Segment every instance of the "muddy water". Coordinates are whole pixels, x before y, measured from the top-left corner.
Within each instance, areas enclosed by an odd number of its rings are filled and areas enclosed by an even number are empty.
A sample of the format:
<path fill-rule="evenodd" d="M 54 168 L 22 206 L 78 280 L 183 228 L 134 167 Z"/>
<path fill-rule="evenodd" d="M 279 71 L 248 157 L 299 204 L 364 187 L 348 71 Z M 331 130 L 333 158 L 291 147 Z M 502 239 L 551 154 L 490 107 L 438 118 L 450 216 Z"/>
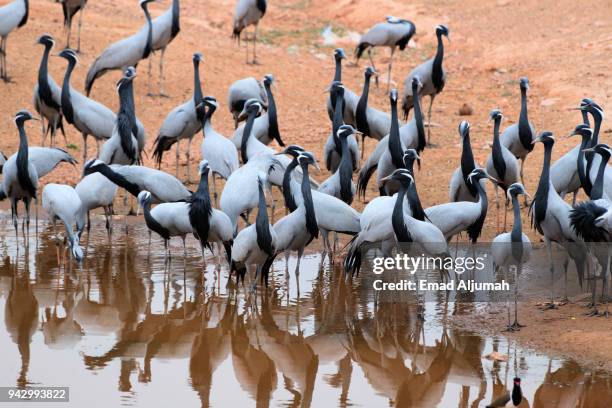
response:
<path fill-rule="evenodd" d="M 204 266 L 195 240 L 189 239 L 185 258 L 180 240 L 172 241 L 170 266 L 165 263 L 162 243 L 154 235 L 151 248 L 143 222 L 131 222 L 128 235 L 117 224 L 112 240 L 107 239 L 102 223 L 97 219 L 89 240 L 85 234 L 86 258 L 81 267 L 66 260 L 49 227 L 42 221 L 37 239 L 33 225 L 27 246 L 20 237 L 19 246 L 4 214 L 0 218 L 0 311 L 5 324 L 0 326 L 0 386 L 70 386 L 70 407 L 158 406 L 355 406 L 482 407 L 512 385 L 512 378 L 519 375 L 529 407 L 569 406 L 612 407 L 612 394 L 609 373 L 587 371 L 574 362 L 538 354 L 510 345 L 504 337 L 483 337 L 445 327 L 444 321 L 455 313 L 467 313 L 479 303 L 426 301 L 424 322 L 415 318 L 414 302 L 374 302 L 370 291 L 363 290 L 363 276 L 348 284 L 337 265 L 333 268 L 316 253 L 305 256 L 298 279 L 291 273 L 286 277 L 284 258 L 276 262 L 268 290 L 253 292 L 228 282 L 228 269 L 222 255 L 208 255 Z M 494 351 L 509 355 L 509 362 L 489 361 L 484 356 Z M 295 259 L 289 258 L 289 270 L 294 270 Z"/>

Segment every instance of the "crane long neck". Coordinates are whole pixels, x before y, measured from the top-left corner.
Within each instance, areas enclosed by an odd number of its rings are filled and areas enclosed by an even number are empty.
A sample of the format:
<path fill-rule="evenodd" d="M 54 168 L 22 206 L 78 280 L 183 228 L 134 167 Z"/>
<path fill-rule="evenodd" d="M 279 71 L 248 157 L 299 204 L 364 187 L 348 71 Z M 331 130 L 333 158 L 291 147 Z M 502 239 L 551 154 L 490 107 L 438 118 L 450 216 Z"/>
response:
<path fill-rule="evenodd" d="M 190 223 L 197 234 L 197 238 L 203 243 L 208 242 L 208 237 L 210 229 L 210 218 L 212 214 L 212 206 L 210 198 L 208 179 L 208 171 L 204 171 L 201 176 L 198 188 L 192 197 L 189 206 L 189 215 Z"/>
<path fill-rule="evenodd" d="M 586 172 L 584 160 L 585 158 L 585 154 L 583 150 L 589 146 L 590 140 L 589 136 L 583 134 L 577 157 L 577 171 L 580 182 L 585 192 L 589 197 L 591 194 L 592 185 L 590 181 L 590 177 L 586 177 Z"/>
<path fill-rule="evenodd" d="M 544 161 L 542 170 L 535 199 L 536 203 L 538 202 L 538 198 L 540 198 L 541 202 L 545 202 L 544 200 L 545 196 L 547 199 L 550 186 L 550 167 L 552 152 L 553 145 L 550 143 L 545 143 L 544 148 Z"/>
<path fill-rule="evenodd" d="M 153 231 L 157 233 L 165 240 L 169 240 L 170 236 L 169 231 L 164 227 L 152 216 L 151 211 L 151 197 L 148 197 L 142 204 L 145 222 L 148 228 Z"/>
<path fill-rule="evenodd" d="M 133 89 L 131 87 L 131 80 L 119 86 L 119 98 L 120 106 L 117 118 L 117 126 L 120 138 L 121 146 L 125 154 L 133 163 L 137 161 L 136 147 L 133 143 L 134 130 L 135 124 L 135 116 L 130 98 Z"/>
<path fill-rule="evenodd" d="M 393 230 L 396 236 L 398 243 L 405 243 L 412 242 L 412 238 L 408 229 L 405 224 L 404 217 L 403 206 L 403 202 L 409 187 L 403 182 L 400 185 L 399 190 L 392 214 L 392 222 Z"/>
<path fill-rule="evenodd" d="M 51 49 L 51 44 L 45 44 L 45 48 L 43 54 L 40 64 L 38 74 L 38 84 L 39 90 L 38 90 L 40 97 L 45 104 L 52 107 L 56 108 L 60 108 L 55 102 L 52 97 L 52 95 L 48 80 L 48 60 Z"/>
<path fill-rule="evenodd" d="M 337 135 L 338 128 L 344 123 L 343 109 L 344 111 L 344 94 L 343 90 L 340 90 L 335 93 L 336 94 L 332 127 L 332 132 L 336 150 L 339 153 L 341 153 L 341 148 L 340 141 Z"/>
<path fill-rule="evenodd" d="M 23 120 L 16 120 L 18 129 L 20 141 L 16 159 L 17 175 L 18 181 L 22 189 L 26 190 L 30 195 L 35 197 L 36 193 L 36 189 L 31 180 L 29 172 L 29 152 L 27 136 L 25 130 Z"/>
<path fill-rule="evenodd" d="M 604 179 L 605 173 L 610 156 L 609 154 L 604 154 L 600 162 L 596 178 L 592 188 L 590 196 L 591 200 L 597 200 L 603 198 L 604 190 Z"/>
<path fill-rule="evenodd" d="M 416 186 L 416 184 L 413 180 L 408 188 L 406 195 L 412 213 L 412 217 L 420 221 L 425 221 L 426 215 L 423 209 L 418 192 Z M 413 168 L 414 160 L 412 159 L 407 162 L 406 167 L 410 172 L 414 180 L 414 175 Z"/>
<path fill-rule="evenodd" d="M 393 165 L 397 168 L 403 168 L 404 166 L 402 154 L 402 145 L 400 137 L 399 126 L 398 114 L 397 107 L 397 100 L 393 99 L 391 101 L 391 124 L 389 137 L 388 142 L 388 147 L 391 157 Z"/>
<path fill-rule="evenodd" d="M 270 84 L 266 84 L 265 89 L 268 101 L 268 108 L 267 112 L 268 116 L 268 136 L 274 139 L 278 142 L 280 146 L 285 146 L 285 144 L 281 138 L 278 125 L 277 110 L 274 97 L 272 93 Z"/>
<path fill-rule="evenodd" d="M 260 182 L 258 186 L 258 192 L 259 196 L 258 201 L 258 213 L 256 219 L 256 234 L 258 247 L 267 254 L 271 256 L 274 250 L 272 246 L 272 241 L 265 197 L 263 188 L 264 188 L 263 184 Z"/>
<path fill-rule="evenodd" d="M 144 4 L 143 9 L 145 16 L 147 24 L 147 34 L 146 41 L 142 56 L 142 59 L 147 59 L 153 50 L 152 37 L 153 26 L 152 28 L 152 21 L 150 13 L 146 4 Z"/>
<path fill-rule="evenodd" d="M 199 65 L 200 63 L 198 59 L 195 59 L 193 63 L 194 67 L 194 89 L 193 96 L 194 106 L 198 106 L 203 97 L 201 87 L 201 83 L 199 69 Z M 196 114 L 201 123 L 203 119 L 204 115 L 203 107 L 199 107 L 201 108 L 196 108 Z"/>
<path fill-rule="evenodd" d="M 514 242 L 522 242 L 522 223 L 521 218 L 520 205 L 516 194 L 511 194 L 512 200 L 514 223 L 511 233 L 511 240 L 514 244 Z"/>
<path fill-rule="evenodd" d="M 140 186 L 127 180 L 124 176 L 115 171 L 109 166 L 103 163 L 99 163 L 91 170 L 86 172 L 86 174 L 97 172 L 105 176 L 108 180 L 112 182 L 118 186 L 124 189 L 137 198 L 141 191 Z"/>
<path fill-rule="evenodd" d="M 587 112 L 583 110 L 582 109 L 581 113 L 583 121 L 583 125 L 584 124 L 590 127 L 590 123 L 588 115 L 588 112 Z"/>
<path fill-rule="evenodd" d="M 369 128 L 367 118 L 367 107 L 369 95 L 370 81 L 370 75 L 366 72 L 364 83 L 363 90 L 357 105 L 355 114 L 355 118 L 357 129 L 365 134 L 369 134 Z"/>
<path fill-rule="evenodd" d="M 342 59 L 337 57 L 335 59 L 335 70 L 334 81 L 339 82 L 341 82 L 342 78 Z"/>
<path fill-rule="evenodd" d="M 206 137 L 206 133 L 211 131 L 212 129 L 212 117 L 215 111 L 216 111 L 216 107 L 211 105 L 208 108 L 204 115 L 203 122 L 203 127 L 205 135 Z"/>
<path fill-rule="evenodd" d="M 179 0 L 173 0 L 172 5 L 172 18 L 171 37 L 174 38 L 180 31 L 180 7 Z"/>
<path fill-rule="evenodd" d="M 249 139 L 251 135 L 253 126 L 256 116 L 257 112 L 249 112 L 248 115 L 243 132 L 241 143 L 241 156 L 244 165 L 248 162 L 248 157 L 247 150 Z"/>
<path fill-rule="evenodd" d="M 62 112 L 64 116 L 69 124 L 74 124 L 74 110 L 72 104 L 70 90 L 70 79 L 76 63 L 74 60 L 70 59 L 68 62 L 67 68 L 64 77 L 62 86 L 61 99 L 61 104 Z"/>
<path fill-rule="evenodd" d="M 495 118 L 494 125 L 494 132 L 492 152 L 492 156 L 494 167 L 500 182 L 504 182 L 505 178 L 506 168 L 506 164 L 503 155 L 499 134 L 501 119 L 499 116 Z"/>
<path fill-rule="evenodd" d="M 444 54 L 444 47 L 441 33 L 437 33 L 437 50 L 433 61 L 432 68 L 432 81 L 435 88 L 439 91 L 443 85 L 443 70 L 442 65 Z"/>
<path fill-rule="evenodd" d="M 463 134 L 462 143 L 461 170 L 463 179 L 470 193 L 473 197 L 477 197 L 477 191 L 475 187 L 468 179 L 469 174 L 476 168 L 473 153 L 471 146 L 469 131 L 464 135 Z"/>
<path fill-rule="evenodd" d="M 532 151 L 534 146 L 532 143 L 533 137 L 530 126 L 528 117 L 527 100 L 527 89 L 522 87 L 521 87 L 521 106 L 519 118 L 518 127 L 519 139 L 523 147 L 529 151 Z"/>
<path fill-rule="evenodd" d="M 353 174 L 352 160 L 348 145 L 347 137 L 343 135 L 340 139 L 341 147 L 341 160 L 339 165 L 340 189 L 341 200 L 350 205 L 353 199 L 352 188 L 352 172 Z"/>
<path fill-rule="evenodd" d="M 485 191 L 480 182 L 481 180 L 480 178 L 476 178 L 473 183 L 478 193 L 479 197 L 480 210 L 480 214 L 476 221 L 472 225 L 468 227 L 467 231 L 469 236 L 473 243 L 476 243 L 478 238 L 480 235 L 486 218 L 488 207 L 488 199 Z"/>
<path fill-rule="evenodd" d="M 291 185 L 292 173 L 294 169 L 298 166 L 298 162 L 297 158 L 294 158 L 287 167 L 283 176 L 282 190 L 286 208 L 288 208 L 290 212 L 294 212 L 297 207 L 291 191 Z"/>
<path fill-rule="evenodd" d="M 417 131 L 417 145 L 416 149 L 419 154 L 425 149 L 427 143 L 425 133 L 424 127 L 423 118 L 421 107 L 421 96 L 418 90 L 418 86 L 414 85 L 413 88 L 413 98 L 414 118 Z"/>
<path fill-rule="evenodd" d="M 319 231 L 315 213 L 314 202 L 313 202 L 308 169 L 308 164 L 304 162 L 301 166 L 303 174 L 301 185 L 301 189 L 305 211 L 305 217 L 306 227 L 310 235 L 314 238 L 318 238 Z"/>
<path fill-rule="evenodd" d="M 20 21 L 18 25 L 18 27 L 22 27 L 23 26 L 27 23 L 29 15 L 29 0 L 23 0 L 25 11 L 25 12 Z"/>

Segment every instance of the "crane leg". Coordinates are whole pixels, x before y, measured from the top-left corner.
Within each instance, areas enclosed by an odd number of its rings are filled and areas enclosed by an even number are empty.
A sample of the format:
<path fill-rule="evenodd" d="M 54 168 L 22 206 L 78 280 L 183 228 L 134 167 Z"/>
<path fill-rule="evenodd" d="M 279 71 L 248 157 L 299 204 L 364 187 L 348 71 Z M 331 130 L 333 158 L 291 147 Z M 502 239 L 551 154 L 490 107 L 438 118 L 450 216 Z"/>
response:
<path fill-rule="evenodd" d="M 254 50 L 253 51 L 254 56 L 253 59 L 253 65 L 254 65 L 258 64 L 256 51 L 257 35 L 258 28 L 258 24 L 256 24 L 255 27 L 254 31 L 253 46 Z"/>
<path fill-rule="evenodd" d="M 77 40 L 77 52 L 80 53 L 81 49 L 81 35 L 82 21 L 85 5 L 85 1 L 83 0 L 80 5 L 80 10 L 78 23 Z"/>
<path fill-rule="evenodd" d="M 525 185 L 524 178 L 524 173 L 523 168 L 524 170 L 524 165 L 526 158 L 524 158 L 520 160 L 520 176 L 521 182 L 523 185 L 524 186 Z M 528 196 L 524 196 L 524 201 L 525 207 L 529 207 L 529 203 L 527 197 Z"/>
<path fill-rule="evenodd" d="M 497 184 L 495 184 L 495 192 L 496 212 L 497 213 L 496 218 L 496 225 L 497 223 L 496 230 L 498 234 L 500 231 L 500 218 L 499 214 L 500 210 L 499 197 L 499 188 Z"/>
<path fill-rule="evenodd" d="M 246 52 L 246 64 L 248 65 L 250 64 L 248 48 L 248 35 L 247 30 L 245 27 L 244 34 L 245 38 L 244 40 Z"/>
<path fill-rule="evenodd" d="M 153 92 L 152 91 L 152 87 L 151 82 L 152 82 L 151 78 L 152 74 L 152 56 L 151 54 L 148 58 L 148 67 L 147 71 L 148 75 L 147 84 L 147 96 L 154 96 Z"/>
<path fill-rule="evenodd" d="M 162 97 L 170 97 L 164 91 L 164 66 L 163 68 L 164 62 L 164 57 L 166 49 L 165 47 L 161 49 L 160 62 L 159 68 L 160 82 L 160 91 L 159 96 Z"/>
<path fill-rule="evenodd" d="M 12 219 L 15 230 L 16 238 L 17 241 L 18 239 L 18 212 L 17 205 L 18 201 L 15 199 L 11 199 L 11 205 Z M 16 246 L 19 247 L 19 245 Z"/>
<path fill-rule="evenodd" d="M 304 247 L 303 247 L 299 249 L 298 248 L 298 253 L 297 264 L 295 270 L 296 281 L 298 280 L 299 276 L 300 262 L 304 252 Z"/>
<path fill-rule="evenodd" d="M 430 102 L 428 110 L 428 128 L 427 141 L 427 145 L 431 147 L 432 146 L 430 138 L 432 124 L 431 121 L 431 115 L 433 103 L 435 98 L 435 94 L 432 94 L 430 98 Z"/>
<path fill-rule="evenodd" d="M 504 201 L 505 205 L 504 206 L 504 223 L 503 232 L 506 232 L 507 224 L 507 223 L 508 203 L 508 199 L 506 198 Z"/>
<path fill-rule="evenodd" d="M 212 179 L 213 197 L 215 205 L 215 207 L 219 208 L 218 207 L 218 195 L 216 189 L 216 174 L 214 171 L 212 174 Z"/>
<path fill-rule="evenodd" d="M 554 302 L 554 264 L 552 254 L 552 243 L 549 239 L 544 237 L 546 243 L 549 263 L 549 267 L 551 276 L 551 290 L 550 301 L 545 307 L 546 310 L 551 309 L 555 309 L 557 308 Z"/>
<path fill-rule="evenodd" d="M 83 140 L 83 163 L 85 163 L 87 158 L 87 134 L 85 133 L 82 134 Z"/>
<path fill-rule="evenodd" d="M 389 94 L 390 90 L 391 80 L 391 76 L 393 60 L 395 48 L 392 48 L 391 51 L 390 61 L 388 66 L 388 70 L 387 87 L 386 94 Z"/>
<path fill-rule="evenodd" d="M 186 237 L 184 236 L 182 236 L 183 247 L 184 251 L 184 259 L 188 258 L 187 257 L 186 242 Z"/>
<path fill-rule="evenodd" d="M 7 61 L 6 56 L 7 52 L 6 48 L 7 42 L 7 38 L 5 37 L 6 38 L 2 38 L 1 44 L 2 68 L 2 79 L 3 79 L 5 83 L 7 83 L 11 82 L 9 75 L 8 77 Z"/>
<path fill-rule="evenodd" d="M 373 61 L 372 54 L 372 47 L 369 47 L 368 50 L 368 55 L 370 63 L 373 69 L 376 71 L 375 65 Z M 377 89 L 379 86 L 379 80 L 377 75 L 375 78 L 375 82 Z"/>
<path fill-rule="evenodd" d="M 180 140 L 177 140 L 176 145 L 176 168 L 175 175 L 178 179 L 179 173 L 179 148 Z"/>
<path fill-rule="evenodd" d="M 514 322 L 511 326 L 516 330 L 521 330 L 519 329 L 526 326 L 521 324 L 518 321 L 518 298 L 519 272 L 522 271 L 522 263 L 518 263 L 520 264 L 515 268 L 514 273 L 515 288 L 514 293 L 514 307 L 515 311 L 514 316 Z"/>
<path fill-rule="evenodd" d="M 511 323 L 511 316 L 509 302 L 509 296 L 510 295 L 506 294 L 505 299 L 505 305 L 507 313 L 507 324 L 506 331 L 512 332 L 514 330 Z M 507 283 L 508 279 L 507 267 L 503 265 L 500 265 L 500 267 L 503 271 L 504 277 L 504 279 Z M 494 265 L 494 269 L 495 271 L 495 267 Z"/>
<path fill-rule="evenodd" d="M 187 183 L 191 183 L 190 166 L 190 159 L 191 145 L 193 137 L 190 137 L 188 140 L 187 153 L 186 151 L 187 165 L 186 173 L 187 177 Z"/>

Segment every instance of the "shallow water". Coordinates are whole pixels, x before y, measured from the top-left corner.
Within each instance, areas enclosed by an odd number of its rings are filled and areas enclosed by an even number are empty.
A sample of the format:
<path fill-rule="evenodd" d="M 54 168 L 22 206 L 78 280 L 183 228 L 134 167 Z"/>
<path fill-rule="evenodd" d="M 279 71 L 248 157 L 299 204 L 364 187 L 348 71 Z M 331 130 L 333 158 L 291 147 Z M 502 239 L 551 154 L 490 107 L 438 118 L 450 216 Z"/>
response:
<path fill-rule="evenodd" d="M 425 302 L 425 322 L 416 318 L 414 302 L 375 302 L 362 274 L 352 282 L 345 281 L 338 262 L 333 268 L 316 253 L 305 256 L 298 280 L 292 272 L 286 278 L 284 258 L 276 261 L 269 289 L 255 292 L 228 282 L 228 268 L 223 255 L 208 256 L 204 267 L 195 241 L 190 237 L 185 258 L 180 240 L 171 241 L 172 261 L 165 267 L 162 242 L 155 235 L 150 249 L 143 220 L 132 220 L 127 237 L 121 223 L 116 223 L 113 239 L 109 242 L 100 219 L 96 221 L 82 267 L 65 260 L 46 223 L 40 222 L 38 239 L 32 226 L 28 245 L 18 244 L 4 214 L 0 219 L 0 254 L 0 307 L 5 324 L 0 327 L 0 386 L 70 386 L 70 407 L 146 406 L 348 406 L 483 407 L 512 383 L 513 376 L 521 376 L 524 394 L 531 407 L 561 406 L 611 407 L 612 395 L 609 373 L 589 371 L 572 361 L 539 354 L 510 345 L 503 336 L 485 337 L 445 327 L 444 320 L 486 305 L 482 303 L 443 302 L 441 298 Z M 495 350 L 510 356 L 508 363 L 491 361 L 482 357 Z M 294 271 L 295 259 L 290 257 L 289 270 Z"/>

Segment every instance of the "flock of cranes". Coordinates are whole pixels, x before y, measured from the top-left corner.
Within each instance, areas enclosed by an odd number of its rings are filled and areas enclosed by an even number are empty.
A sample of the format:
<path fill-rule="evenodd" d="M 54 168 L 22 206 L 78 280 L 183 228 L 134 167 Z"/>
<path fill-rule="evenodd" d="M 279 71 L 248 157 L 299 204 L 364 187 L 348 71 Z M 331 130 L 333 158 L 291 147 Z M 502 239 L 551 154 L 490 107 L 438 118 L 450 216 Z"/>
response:
<path fill-rule="evenodd" d="M 160 77 L 163 82 L 163 52 L 180 30 L 180 3 L 175 0 L 166 12 L 153 20 L 147 7 L 152 0 L 139 1 L 147 23 L 134 34 L 107 47 L 88 69 L 84 95 L 71 86 L 71 74 L 78 64 L 77 51 L 67 48 L 58 53 L 67 63 L 61 88 L 48 73 L 48 59 L 55 40 L 45 33 L 37 40 L 44 48 L 34 93 L 34 106 L 42 121 L 43 144 L 48 133 L 52 147 L 30 147 L 25 122 L 37 118 L 25 109 L 14 115 L 20 143 L 18 151 L 2 163 L 3 182 L 0 197 L 10 199 L 14 229 L 18 237 L 18 201 L 25 203 L 24 232 L 30 221 L 30 201 L 37 207 L 39 180 L 61 162 L 77 163 L 70 154 L 54 146 L 58 129 L 65 135 L 65 122 L 83 135 L 83 177 L 77 186 L 49 184 L 42 190 L 42 203 L 50 218 L 64 223 L 72 255 L 79 262 L 84 254 L 78 243 L 85 228 L 90 229 L 89 212 L 102 207 L 109 236 L 112 230 L 113 203 L 119 187 L 137 200 L 149 230 L 162 237 L 167 245 L 172 237 L 196 236 L 203 252 L 217 244 L 224 247 L 232 272 L 243 281 L 248 268 L 254 268 L 254 287 L 260 277 L 266 284 L 271 265 L 279 254 L 298 251 L 298 265 L 306 247 L 321 235 L 325 252 L 332 260 L 337 251 L 338 233 L 352 236 L 343 266 L 348 276 L 359 272 L 366 251 L 375 245 L 387 256 L 401 243 L 412 243 L 433 257 L 450 257 L 449 242 L 465 232 L 472 243 L 478 242 L 488 211 L 487 180 L 493 183 L 496 193 L 498 231 L 493 250 L 495 266 L 508 271 L 511 266 L 525 263 L 532 247 L 523 230 L 518 195 L 528 196 L 523 183 L 523 165 L 537 143 L 544 145 L 544 164 L 538 188 L 529 206 L 533 226 L 543 237 L 548 250 L 552 283 L 556 277 L 551 246 L 558 243 L 576 266 L 581 284 L 586 272 L 593 288 L 593 314 L 597 314 L 595 290 L 596 271 L 588 268 L 587 243 L 610 241 L 610 203 L 612 180 L 608 165 L 611 149 L 598 141 L 604 111 L 595 101 L 584 99 L 579 108 L 583 121 L 572 133 L 582 137 L 580 144 L 552 165 L 551 154 L 555 139 L 549 131 L 537 134 L 528 116 L 527 95 L 529 80 L 520 78 L 521 108 L 518 122 L 502 131 L 502 111 L 491 110 L 493 149 L 483 169 L 475 161 L 470 142 L 470 123 L 460 122 L 458 130 L 462 143 L 461 161 L 450 181 L 449 203 L 422 208 L 414 166 L 430 146 L 431 104 L 445 86 L 444 37 L 450 37 L 446 25 L 436 25 L 437 48 L 434 56 L 412 70 L 406 77 L 400 103 L 405 121 L 413 109 L 412 120 L 400 122 L 398 90 L 389 89 L 389 113 L 368 106 L 370 80 L 379 75 L 373 65 L 365 69 L 363 90 L 359 96 L 342 83 L 342 62 L 348 57 L 342 49 L 333 50 L 336 68 L 326 104 L 332 127 L 321 157 L 330 176 L 320 184 L 310 177 L 310 167 L 320 168 L 314 154 L 297 145 L 285 145 L 279 131 L 279 114 L 272 90 L 273 75 L 266 75 L 261 82 L 251 77 L 236 81 L 228 90 L 228 107 L 234 118 L 235 132 L 228 138 L 214 129 L 212 118 L 219 105 L 216 97 L 203 95 L 199 71 L 203 55 L 193 54 L 193 95 L 167 115 L 154 142 L 153 155 L 159 167 L 166 152 L 176 143 L 176 176 L 145 166 L 142 157 L 146 143 L 145 127 L 135 114 L 134 85 L 139 62 L 150 57 L 157 50 L 161 50 Z M 416 30 L 412 22 L 391 16 L 365 34 L 356 49 L 356 59 L 376 45 L 404 49 Z M 193 193 L 178 178 L 179 141 L 186 139 L 189 146 L 202 130 L 199 188 Z M 89 96 L 96 79 L 112 69 L 123 72 L 117 84 L 119 108 L 116 114 Z M 233 30 L 236 38 L 250 25 L 256 26 L 267 10 L 264 0 L 239 0 Z M 28 0 L 17 0 L 0 10 L 0 29 L 4 51 L 7 33 L 27 22 Z M 272 185 L 280 189 L 287 214 L 275 223 L 268 213 Z M 351 206 L 358 195 L 363 197 L 374 172 L 380 197 L 371 200 L 361 213 Z M 609 254 L 601 251 L 593 254 L 600 267 L 604 300 L 608 289 Z M 564 201 L 564 195 L 584 190 L 589 200 L 573 206 Z M 371 155 L 360 164 L 366 137 L 377 141 Z M 91 134 L 99 145 L 95 159 L 88 156 L 87 139 Z M 514 226 L 510 233 L 505 232 L 508 203 L 513 206 Z M 504 192 L 504 228 L 500 228 L 499 188 Z M 426 123 L 420 101 L 427 94 L 431 98 Z M 77 10 L 63 3 L 68 23 Z M 509 331 L 520 328 L 515 308 L 515 323 L 508 322 Z M 6 80 L 6 51 L 2 53 L 3 76 Z M 218 195 L 218 177 L 226 180 L 223 190 Z M 252 225 L 249 216 L 255 208 L 258 212 Z M 549 307 L 557 307 L 552 292 Z M 274 141 L 280 145 L 281 151 L 269 146 Z M 209 174 L 212 178 L 213 197 L 209 190 Z M 567 281 L 568 260 L 563 264 Z M 240 229 L 241 217 L 247 225 Z"/>

